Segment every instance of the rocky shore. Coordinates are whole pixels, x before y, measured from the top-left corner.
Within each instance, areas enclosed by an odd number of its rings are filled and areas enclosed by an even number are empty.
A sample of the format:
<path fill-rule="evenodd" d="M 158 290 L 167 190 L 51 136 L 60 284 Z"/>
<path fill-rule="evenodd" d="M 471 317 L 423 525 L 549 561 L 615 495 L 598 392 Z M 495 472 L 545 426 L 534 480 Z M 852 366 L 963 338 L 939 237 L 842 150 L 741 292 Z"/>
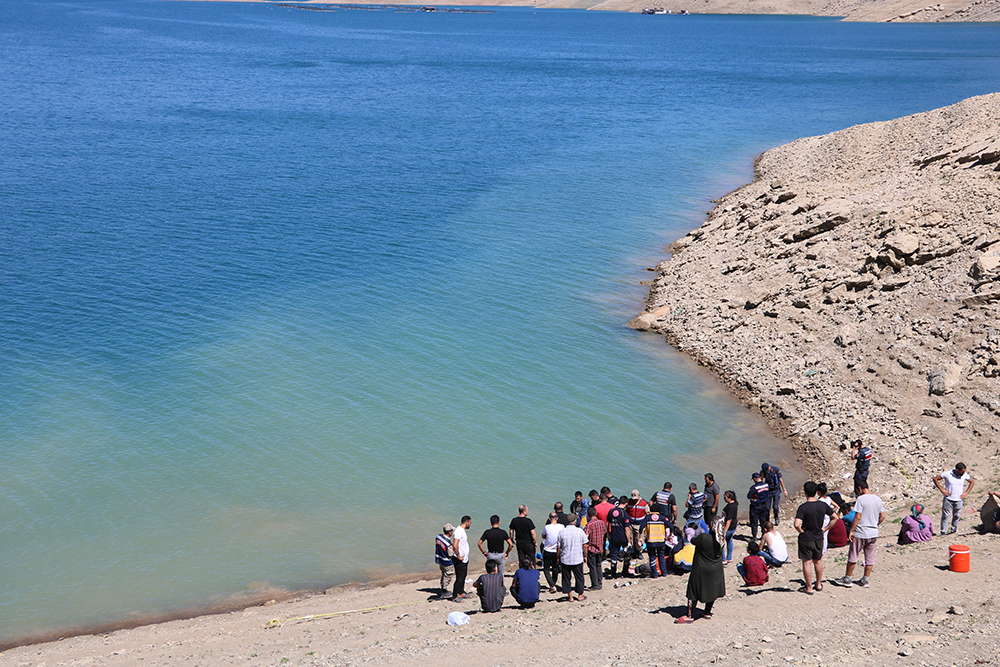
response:
<path fill-rule="evenodd" d="M 676 14 L 683 11 L 695 14 L 808 15 L 816 16 L 839 17 L 847 21 L 876 22 L 985 22 L 1000 21 L 1000 0 L 945 0 L 929 3 L 925 0 L 448 0 L 439 6 L 523 6 L 539 8 L 574 9 L 639 12 L 646 8 L 664 8 Z M 366 4 L 360 2 L 336 3 L 329 0 L 289 0 L 297 3 L 346 4 Z M 424 6 L 430 4 L 419 0 L 395 0 L 391 4 Z M 256 2 L 269 0 L 238 0 Z"/>
<path fill-rule="evenodd" d="M 756 161 L 754 181 L 719 200 L 704 224 L 670 246 L 672 257 L 658 265 L 645 311 L 628 324 L 636 329 L 656 331 L 718 375 L 749 406 L 761 411 L 776 431 L 790 439 L 807 469 L 818 478 L 842 480 L 851 474 L 847 442 L 858 437 L 874 445 L 873 490 L 889 502 L 926 494 L 931 476 L 963 458 L 984 482 L 995 484 L 1000 438 L 1000 330 L 996 316 L 1000 285 L 1000 94 L 991 94 L 911 117 L 853 127 L 824 136 L 805 138 L 766 152 Z"/>

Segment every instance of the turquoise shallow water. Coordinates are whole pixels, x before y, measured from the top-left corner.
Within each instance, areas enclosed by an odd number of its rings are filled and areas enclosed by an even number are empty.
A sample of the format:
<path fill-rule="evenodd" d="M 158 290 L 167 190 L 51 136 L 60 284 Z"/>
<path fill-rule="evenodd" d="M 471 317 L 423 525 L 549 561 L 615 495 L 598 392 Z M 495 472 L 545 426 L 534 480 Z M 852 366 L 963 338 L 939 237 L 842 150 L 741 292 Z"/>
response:
<path fill-rule="evenodd" d="M 297 589 L 422 570 L 431 566 L 432 538 L 442 523 L 471 513 L 475 532 L 494 511 L 509 519 L 521 501 L 538 510 L 604 483 L 621 492 L 695 480 L 707 469 L 742 496 L 750 468 L 788 453 L 751 415 L 663 342 L 621 327 L 642 306 L 644 269 L 663 257 L 663 246 L 699 223 L 712 198 L 748 180 L 756 152 L 796 137 L 925 110 L 998 89 L 1000 25 L 862 25 L 795 17 L 655 17 L 574 11 L 503 10 L 490 14 L 295 11 L 260 4 L 76 0 L 56 3 L 18 0 L 0 4 L 0 263 L 0 560 L 5 564 L 1 641 L 36 632 L 178 610 L 272 588 Z"/>

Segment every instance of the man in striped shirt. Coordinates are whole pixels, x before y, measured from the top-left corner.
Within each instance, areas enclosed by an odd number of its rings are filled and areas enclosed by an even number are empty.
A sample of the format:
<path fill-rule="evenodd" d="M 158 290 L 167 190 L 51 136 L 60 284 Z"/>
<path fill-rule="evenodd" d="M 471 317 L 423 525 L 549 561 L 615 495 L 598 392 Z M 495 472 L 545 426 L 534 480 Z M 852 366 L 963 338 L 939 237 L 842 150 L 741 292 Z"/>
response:
<path fill-rule="evenodd" d="M 689 491 L 686 503 L 687 510 L 686 517 L 688 524 L 694 524 L 702 527 L 705 532 L 708 532 L 708 528 L 704 521 L 704 504 L 706 500 L 706 494 L 699 491 L 696 483 L 689 484 Z"/>
<path fill-rule="evenodd" d="M 483 612 L 491 613 L 500 611 L 506 592 L 503 575 L 498 570 L 498 563 L 494 560 L 487 560 L 485 565 L 486 573 L 479 576 L 473 585 L 479 595 Z"/>

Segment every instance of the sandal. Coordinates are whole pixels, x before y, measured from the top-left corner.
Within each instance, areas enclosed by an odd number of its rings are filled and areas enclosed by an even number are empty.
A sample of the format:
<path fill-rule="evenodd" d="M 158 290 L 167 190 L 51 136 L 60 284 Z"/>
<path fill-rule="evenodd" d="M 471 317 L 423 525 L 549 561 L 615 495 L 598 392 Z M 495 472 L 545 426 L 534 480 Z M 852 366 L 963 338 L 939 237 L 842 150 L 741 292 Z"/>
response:
<path fill-rule="evenodd" d="M 687 616 L 682 616 L 674 620 L 674 624 L 686 624 L 693 623 L 695 620 Z"/>
<path fill-rule="evenodd" d="M 804 593 L 808 595 L 813 595 L 813 591 L 808 588 L 804 586 L 803 586 L 798 589 L 798 592 Z"/>
<path fill-rule="evenodd" d="M 819 583 L 818 583 L 814 585 L 814 591 L 819 592 L 823 590 L 823 585 Z"/>
<path fill-rule="evenodd" d="M 713 615 L 711 614 L 703 614 L 701 618 L 705 620 L 711 620 L 713 617 Z"/>

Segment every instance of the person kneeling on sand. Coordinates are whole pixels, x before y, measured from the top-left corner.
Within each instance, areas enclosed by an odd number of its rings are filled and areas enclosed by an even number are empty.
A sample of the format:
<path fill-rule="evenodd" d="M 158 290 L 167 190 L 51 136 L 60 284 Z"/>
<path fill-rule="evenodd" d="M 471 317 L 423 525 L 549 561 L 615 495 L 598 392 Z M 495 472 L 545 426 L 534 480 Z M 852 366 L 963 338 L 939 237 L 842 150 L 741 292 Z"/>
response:
<path fill-rule="evenodd" d="M 912 506 L 910 515 L 903 518 L 898 538 L 898 544 L 908 544 L 931 541 L 933 538 L 933 521 L 924 514 L 924 506 L 918 503 Z"/>
<path fill-rule="evenodd" d="M 479 595 L 483 612 L 491 613 L 500 611 L 506 592 L 502 573 L 498 572 L 498 563 L 493 560 L 487 560 L 485 565 L 486 573 L 479 576 L 473 585 Z"/>
<path fill-rule="evenodd" d="M 741 563 L 737 565 L 737 569 L 747 586 L 759 586 L 768 582 L 769 578 L 767 564 L 760 554 L 760 547 L 756 542 L 752 541 L 747 544 L 747 550 L 748 554 Z"/>
<path fill-rule="evenodd" d="M 521 561 L 519 569 L 515 571 L 511 587 L 511 594 L 523 609 L 532 609 L 539 600 L 539 572 L 535 569 L 532 559 L 525 559 Z"/>
<path fill-rule="evenodd" d="M 766 521 L 764 525 L 764 532 L 760 545 L 761 549 L 759 554 L 764 560 L 769 567 L 779 568 L 788 561 L 788 554 L 787 545 L 783 537 L 774 524 L 770 521 Z"/>

